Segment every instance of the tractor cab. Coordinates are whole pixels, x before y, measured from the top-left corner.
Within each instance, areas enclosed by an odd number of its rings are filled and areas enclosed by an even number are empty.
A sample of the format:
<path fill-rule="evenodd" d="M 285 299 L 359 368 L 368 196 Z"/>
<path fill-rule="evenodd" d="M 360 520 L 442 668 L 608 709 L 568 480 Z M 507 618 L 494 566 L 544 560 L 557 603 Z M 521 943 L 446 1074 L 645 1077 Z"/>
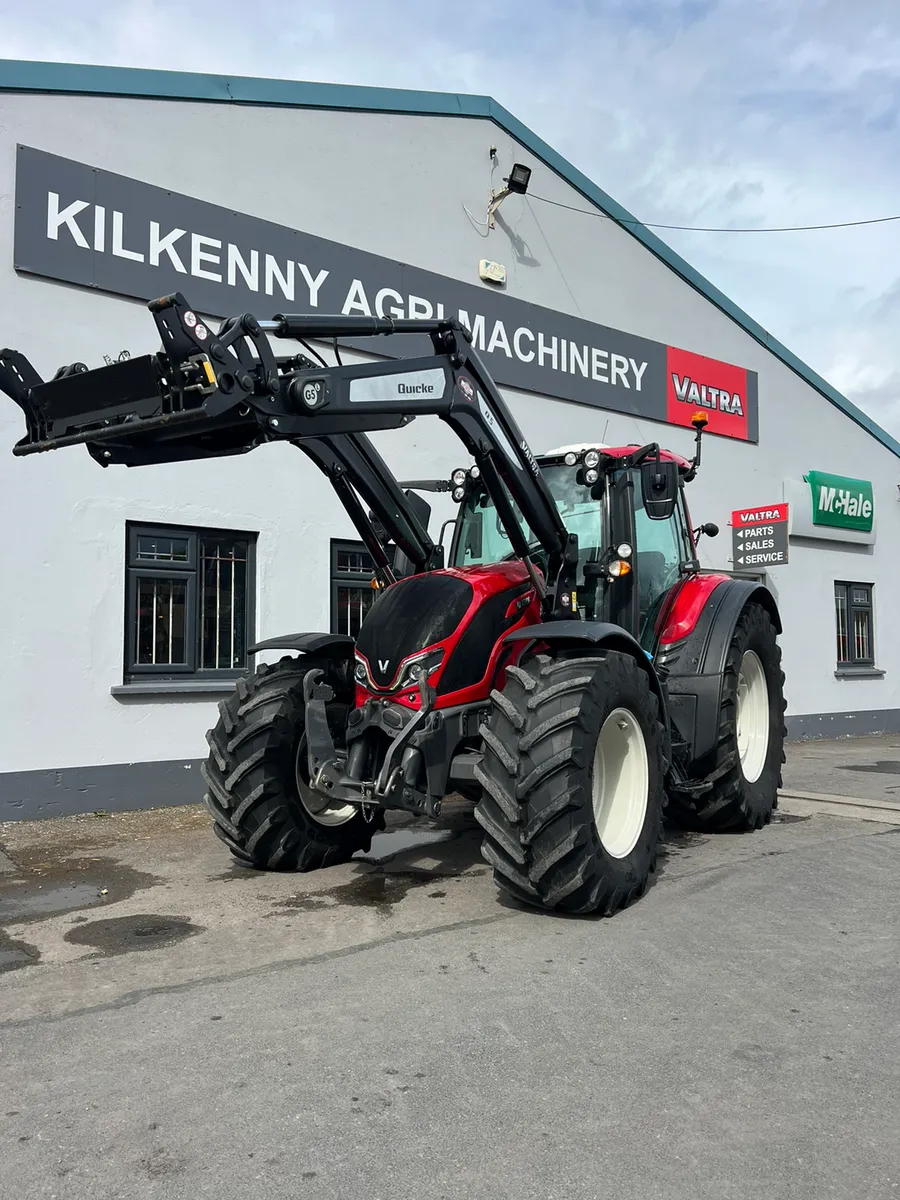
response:
<path fill-rule="evenodd" d="M 566 530 L 577 536 L 578 558 L 574 587 L 577 607 L 584 619 L 613 622 L 629 630 L 652 657 L 657 648 L 659 619 L 673 588 L 698 569 L 696 550 L 682 485 L 692 468 L 691 462 L 671 452 L 659 450 L 659 461 L 670 464 L 668 487 L 671 494 L 662 505 L 658 494 L 644 498 L 648 474 L 638 466 L 621 466 L 639 447 L 612 447 L 600 444 L 562 446 L 536 457 Z M 458 568 L 509 561 L 516 557 L 497 509 L 477 469 L 453 473 L 456 494 L 464 490 L 449 556 L 450 564 Z M 519 508 L 511 505 L 529 543 L 532 564 L 546 576 L 548 555 L 528 530 Z"/>

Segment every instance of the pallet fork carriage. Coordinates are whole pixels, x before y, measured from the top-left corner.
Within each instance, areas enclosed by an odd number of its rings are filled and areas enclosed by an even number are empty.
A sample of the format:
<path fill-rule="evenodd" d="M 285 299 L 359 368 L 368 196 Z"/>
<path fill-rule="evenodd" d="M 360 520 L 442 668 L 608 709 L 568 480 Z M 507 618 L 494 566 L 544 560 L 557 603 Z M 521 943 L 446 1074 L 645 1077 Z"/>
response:
<path fill-rule="evenodd" d="M 0 387 L 24 412 L 27 434 L 12 450 L 17 457 L 81 444 L 100 465 L 139 466 L 245 453 L 269 441 L 291 441 L 326 475 L 373 559 L 379 593 L 356 638 L 316 632 L 271 638 L 250 649 L 287 651 L 277 665 L 260 664 L 221 705 L 204 771 L 215 831 L 242 862 L 271 869 L 311 869 L 347 858 L 367 845 L 390 807 L 438 817 L 444 795 L 457 790 L 475 799 L 486 858 L 501 889 L 527 903 L 570 912 L 614 912 L 644 892 L 654 869 L 665 806 L 680 822 L 707 829 L 750 830 L 768 821 L 775 806 L 783 758 L 784 708 L 777 607 L 765 587 L 699 570 L 695 539 L 716 526 L 692 529 L 683 489 L 699 468 L 703 414 L 696 417 L 697 447 L 692 461 L 652 445 L 624 447 L 577 446 L 535 456 L 460 322 L 309 315 L 233 316 L 211 331 L 179 293 L 149 303 L 162 342 L 159 352 L 92 370 L 78 362 L 44 382 L 22 353 L 0 350 Z M 454 431 L 472 460 L 448 481 L 398 482 L 366 434 L 404 426 L 419 416 L 437 416 Z M 342 364 L 338 340 L 429 336 L 434 353 L 397 361 Z M 448 563 L 428 532 L 429 506 L 414 489 L 448 490 L 459 507 Z M 305 353 L 276 357 L 269 338 L 299 341 Z M 329 366 L 307 342 L 332 342 L 337 362 Z"/>

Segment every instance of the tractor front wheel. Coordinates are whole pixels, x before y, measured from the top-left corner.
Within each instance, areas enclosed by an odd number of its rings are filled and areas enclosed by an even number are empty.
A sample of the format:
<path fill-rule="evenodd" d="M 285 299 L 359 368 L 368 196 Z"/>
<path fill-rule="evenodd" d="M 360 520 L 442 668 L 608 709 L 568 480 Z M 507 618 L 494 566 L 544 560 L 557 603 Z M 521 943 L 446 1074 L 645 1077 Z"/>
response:
<path fill-rule="evenodd" d="M 782 781 L 785 736 L 783 687 L 785 678 L 781 668 L 781 653 L 772 619 L 762 604 L 752 603 L 743 610 L 732 635 L 725 666 L 717 745 L 706 772 L 711 788 L 697 797 L 670 795 L 668 814 L 682 827 L 713 832 L 738 832 L 760 829 L 771 820 Z"/>
<path fill-rule="evenodd" d="M 628 654 L 608 652 L 589 657 L 554 659 L 540 655 L 517 667 L 508 667 L 504 690 L 492 694 L 493 713 L 483 732 L 483 759 L 476 773 L 484 791 L 474 814 L 484 831 L 483 856 L 493 868 L 495 881 L 501 890 L 526 903 L 565 912 L 614 914 L 645 892 L 655 864 L 661 832 L 664 800 L 662 742 L 658 703 L 645 670 Z"/>
<path fill-rule="evenodd" d="M 372 833 L 384 826 L 384 813 L 377 809 L 372 817 L 355 805 L 334 803 L 310 789 L 306 751 L 303 680 L 308 670 L 321 669 L 335 692 L 335 702 L 327 707 L 328 722 L 337 745 L 342 742 L 352 691 L 335 661 L 286 656 L 276 665 L 261 664 L 252 676 L 238 680 L 235 692 L 219 704 L 219 721 L 207 735 L 211 754 L 201 770 L 208 789 L 204 799 L 214 819 L 214 831 L 239 861 L 251 867 L 284 871 L 307 871 L 345 861 L 357 851 L 370 849 Z"/>

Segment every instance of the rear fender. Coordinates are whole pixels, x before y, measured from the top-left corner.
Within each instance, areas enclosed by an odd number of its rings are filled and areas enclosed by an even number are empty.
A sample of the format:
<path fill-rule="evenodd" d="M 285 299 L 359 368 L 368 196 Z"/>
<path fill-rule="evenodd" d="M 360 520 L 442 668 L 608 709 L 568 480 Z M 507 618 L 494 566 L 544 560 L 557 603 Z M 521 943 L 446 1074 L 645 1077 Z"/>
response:
<path fill-rule="evenodd" d="M 276 649 L 284 649 L 299 653 L 305 653 L 327 658 L 349 658 L 353 656 L 355 641 L 348 635 L 312 632 L 277 636 L 251 645 L 248 649 L 249 655 L 262 651 Z"/>
<path fill-rule="evenodd" d="M 778 633 L 782 633 L 782 624 L 775 599 L 767 588 L 751 581 L 722 576 L 698 576 L 685 582 L 667 619 L 656 661 L 656 668 L 666 681 L 670 715 L 679 733 L 690 749 L 691 759 L 695 762 L 704 758 L 714 750 L 718 741 L 720 712 L 723 700 L 724 672 L 728 651 L 738 620 L 749 603 L 760 603 L 770 615 Z"/>
<path fill-rule="evenodd" d="M 625 628 L 611 623 L 575 620 L 560 620 L 525 626 L 506 635 L 504 642 L 531 642 L 547 645 L 555 651 L 578 649 L 597 650 L 602 649 L 611 650 L 631 656 L 648 676 L 648 682 L 659 700 L 660 716 L 664 731 L 664 752 L 667 763 L 671 761 L 667 696 L 652 660 L 637 640 Z"/>

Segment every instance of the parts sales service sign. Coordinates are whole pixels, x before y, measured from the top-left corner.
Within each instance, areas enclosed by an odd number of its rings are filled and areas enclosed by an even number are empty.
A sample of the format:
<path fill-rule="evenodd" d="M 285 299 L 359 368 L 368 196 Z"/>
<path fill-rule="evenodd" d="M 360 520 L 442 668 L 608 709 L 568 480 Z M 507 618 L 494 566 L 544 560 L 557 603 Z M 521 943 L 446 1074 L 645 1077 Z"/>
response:
<path fill-rule="evenodd" d="M 18 146 L 14 262 L 17 271 L 146 301 L 179 290 L 199 312 L 218 318 L 250 311 L 263 320 L 279 312 L 360 314 L 394 317 L 455 317 L 467 326 L 499 385 L 661 422 L 689 427 L 693 413 L 702 408 L 709 416 L 708 431 L 746 441 L 758 441 L 757 377 L 754 372 L 519 300 L 506 294 L 450 278 L 29 147 Z M 389 338 L 355 344 L 384 355 L 432 352 L 430 339 L 405 339 L 396 349 Z"/>

